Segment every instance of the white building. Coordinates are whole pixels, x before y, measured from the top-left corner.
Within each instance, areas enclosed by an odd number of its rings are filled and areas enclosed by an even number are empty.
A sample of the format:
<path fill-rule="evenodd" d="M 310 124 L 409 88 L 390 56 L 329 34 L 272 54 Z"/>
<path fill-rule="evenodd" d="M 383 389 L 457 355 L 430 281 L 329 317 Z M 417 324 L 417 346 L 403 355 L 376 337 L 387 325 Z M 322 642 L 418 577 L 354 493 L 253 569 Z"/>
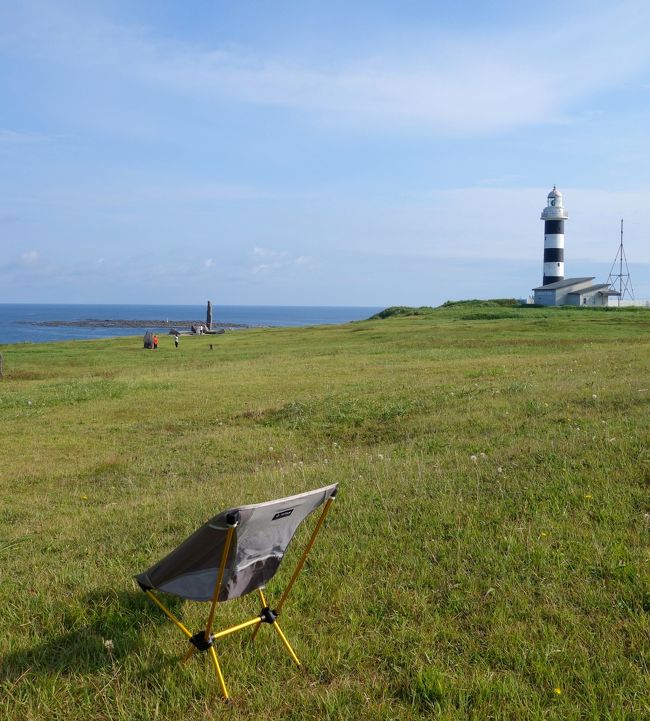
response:
<path fill-rule="evenodd" d="M 594 277 L 585 277 L 581 278 L 571 278 L 543 285 L 533 289 L 534 293 L 534 304 L 546 306 L 556 306 L 567 305 L 592 307 L 596 306 L 603 307 L 616 304 L 620 293 L 612 289 L 607 283 L 593 284 Z"/>

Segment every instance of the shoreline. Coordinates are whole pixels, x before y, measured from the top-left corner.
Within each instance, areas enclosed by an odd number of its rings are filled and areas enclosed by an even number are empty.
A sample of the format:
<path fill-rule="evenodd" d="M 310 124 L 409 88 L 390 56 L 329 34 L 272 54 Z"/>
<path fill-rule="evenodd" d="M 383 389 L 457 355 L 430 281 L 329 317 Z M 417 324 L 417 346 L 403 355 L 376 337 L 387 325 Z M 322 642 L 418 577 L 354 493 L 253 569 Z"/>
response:
<path fill-rule="evenodd" d="M 23 324 L 38 327 L 69 327 L 92 328 L 165 328 L 188 327 L 195 325 L 205 325 L 204 321 L 186 320 L 145 320 L 93 319 L 81 319 L 79 320 L 59 320 L 37 321 L 23 321 Z M 247 328 L 251 326 L 245 324 L 241 324 L 225 322 L 213 322 L 213 327 L 220 328 Z"/>

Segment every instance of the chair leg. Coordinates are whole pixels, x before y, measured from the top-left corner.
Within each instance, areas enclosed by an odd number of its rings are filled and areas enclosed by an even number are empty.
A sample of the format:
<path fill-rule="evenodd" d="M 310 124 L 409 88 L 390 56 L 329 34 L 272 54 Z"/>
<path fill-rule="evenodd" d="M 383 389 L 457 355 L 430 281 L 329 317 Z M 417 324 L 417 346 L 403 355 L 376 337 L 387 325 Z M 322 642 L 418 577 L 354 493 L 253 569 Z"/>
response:
<path fill-rule="evenodd" d="M 193 638 L 192 634 L 166 606 L 150 591 L 144 592 L 186 636 L 189 640 Z M 223 675 L 214 646 L 210 644 L 209 649 L 210 654 L 224 699 L 228 700 L 229 696 Z M 197 650 L 197 647 L 191 644 L 190 648 L 182 658 L 180 662 L 187 662 Z M 258 621 L 256 619 L 240 625 L 240 626 L 245 627 Z M 228 632 L 239 629 L 239 625 L 228 630 Z"/>
<path fill-rule="evenodd" d="M 275 629 L 279 635 L 289 654 L 297 666 L 302 666 L 298 658 L 286 637 L 282 631 L 276 619 L 276 621 L 272 625 Z"/>
<path fill-rule="evenodd" d="M 225 701 L 229 699 L 229 695 L 226 687 L 225 682 L 214 646 L 210 646 L 209 651 L 221 689 Z"/>
<path fill-rule="evenodd" d="M 262 621 L 260 620 L 255 627 L 252 634 L 251 638 L 251 642 L 254 642 L 258 632 L 262 624 Z"/>
<path fill-rule="evenodd" d="M 181 659 L 181 663 L 185 663 L 190 660 L 190 659 L 194 654 L 197 650 L 195 646 L 191 645 L 187 652 Z"/>
<path fill-rule="evenodd" d="M 192 634 L 179 620 L 150 590 L 145 591 L 145 593 L 182 632 L 189 640 L 192 636 Z"/>
<path fill-rule="evenodd" d="M 268 604 L 265 595 L 260 587 L 257 591 L 261 602 L 263 607 L 266 607 Z M 251 642 L 254 642 L 258 632 L 262 624 L 261 620 L 255 627 L 252 634 L 251 638 Z"/>

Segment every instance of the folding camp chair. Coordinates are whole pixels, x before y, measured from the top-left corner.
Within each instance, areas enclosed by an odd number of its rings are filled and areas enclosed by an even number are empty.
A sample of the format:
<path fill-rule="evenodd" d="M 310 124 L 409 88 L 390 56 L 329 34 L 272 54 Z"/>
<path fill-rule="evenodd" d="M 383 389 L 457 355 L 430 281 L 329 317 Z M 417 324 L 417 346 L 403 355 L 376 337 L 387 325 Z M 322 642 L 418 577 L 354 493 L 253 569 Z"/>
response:
<path fill-rule="evenodd" d="M 280 627 L 277 619 L 313 545 L 337 492 L 338 483 L 315 490 L 268 502 L 230 509 L 219 514 L 203 525 L 167 556 L 136 578 L 143 591 L 157 605 L 188 639 L 190 647 L 181 660 L 186 661 L 197 651 L 209 652 L 224 698 L 229 698 L 214 642 L 242 629 L 253 627 L 253 641 L 262 623 L 268 623 L 274 628 L 294 662 L 300 666 L 300 661 Z M 294 571 L 277 604 L 271 609 L 264 593 L 265 584 L 274 576 L 292 538 L 301 522 L 324 502 L 324 507 Z M 217 603 L 240 597 L 256 590 L 263 607 L 258 615 L 247 621 L 214 633 L 212 629 Z M 211 605 L 205 629 L 193 634 L 161 601 L 154 593 L 155 589 L 190 600 L 210 601 Z"/>

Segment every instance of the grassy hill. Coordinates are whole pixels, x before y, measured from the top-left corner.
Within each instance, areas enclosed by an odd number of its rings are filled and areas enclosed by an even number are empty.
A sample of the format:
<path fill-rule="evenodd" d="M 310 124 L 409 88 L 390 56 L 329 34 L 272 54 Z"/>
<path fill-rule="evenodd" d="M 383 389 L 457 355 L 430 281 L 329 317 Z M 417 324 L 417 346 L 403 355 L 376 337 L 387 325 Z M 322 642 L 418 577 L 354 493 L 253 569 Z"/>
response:
<path fill-rule="evenodd" d="M 649 645 L 650 315 L 647 311 L 592 312 L 473 303 L 384 314 L 389 317 L 334 327 L 247 330 L 216 337 L 183 338 L 177 351 L 165 336 L 157 352 L 143 350 L 139 338 L 4 347 L 5 373 L 0 385 L 0 717 L 9 721 L 116 719 L 382 719 L 641 719 L 650 717 Z M 271 629 L 263 627 L 254 646 L 245 634 L 220 641 L 218 650 L 234 704 L 226 710 L 206 656 L 178 665 L 187 642 L 133 584 L 132 576 L 162 556 L 211 515 L 227 507 L 341 482 L 339 498 L 282 615 L 283 627 L 305 667 L 295 669 Z M 217 624 L 237 623 L 258 611 L 253 597 L 218 606 Z M 200 629 L 206 607 L 167 599 L 191 630 Z M 299 550 L 297 541 L 267 593 L 275 599 Z"/>

